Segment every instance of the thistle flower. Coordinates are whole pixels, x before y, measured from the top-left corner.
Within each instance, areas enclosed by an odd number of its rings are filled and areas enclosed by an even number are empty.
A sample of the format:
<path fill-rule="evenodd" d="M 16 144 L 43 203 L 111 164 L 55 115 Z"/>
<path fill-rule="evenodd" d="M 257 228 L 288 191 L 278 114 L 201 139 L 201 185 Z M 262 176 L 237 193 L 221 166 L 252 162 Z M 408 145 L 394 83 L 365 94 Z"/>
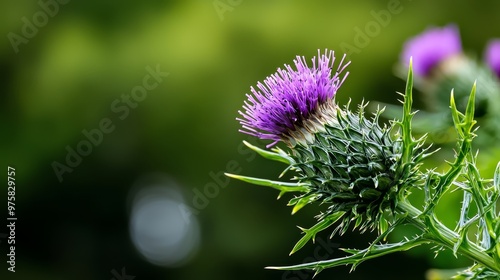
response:
<path fill-rule="evenodd" d="M 244 118 L 238 118 L 243 127 L 242 132 L 264 139 L 274 140 L 273 145 L 280 140 L 286 143 L 290 149 L 289 154 L 277 148 L 278 153 L 263 150 L 248 144 L 248 146 L 264 156 L 290 164 L 287 169 L 295 172 L 294 183 L 270 182 L 266 180 L 234 175 L 229 176 L 253 183 L 275 187 L 283 192 L 292 191 L 299 191 L 303 193 L 291 200 L 289 204 L 294 206 L 292 214 L 306 205 L 317 201 L 330 206 L 317 216 L 320 225 L 330 225 L 340 219 L 341 223 L 334 231 L 343 234 L 352 222 L 363 231 L 377 229 L 384 231 L 386 223 L 383 216 L 395 209 L 398 195 L 404 195 L 404 186 L 412 186 L 421 179 L 417 168 L 423 155 L 416 152 L 420 146 L 416 144 L 412 153 L 404 156 L 401 148 L 402 136 L 395 137 L 391 134 L 397 124 L 392 122 L 390 126 L 379 126 L 378 121 L 381 110 L 377 111 L 373 118 L 366 118 L 364 112 L 365 104 L 360 105 L 357 112 L 352 112 L 348 105 L 344 107 L 338 106 L 334 100 L 335 95 L 347 75 L 339 76 L 349 63 L 343 64 L 345 55 L 334 73 L 333 70 L 335 58 L 332 50 L 321 55 L 318 51 L 318 58 L 313 58 L 312 68 L 308 68 L 304 57 L 298 57 L 293 61 L 297 69 L 285 64 L 285 70 L 280 69 L 266 79 L 264 83 L 258 83 L 259 92 L 252 88 L 253 95 L 247 95 L 248 99 L 244 106 L 245 112 L 239 112 Z M 304 240 L 299 242 L 293 251 L 297 250 L 304 244 Z M 411 165 L 406 166 L 403 160 L 411 160 Z M 306 242 L 312 236 L 305 235 Z"/>
<path fill-rule="evenodd" d="M 500 77 L 500 39 L 494 39 L 489 42 L 486 49 L 485 54 L 485 59 L 487 64 L 495 74 L 499 77 Z"/>
<path fill-rule="evenodd" d="M 247 95 L 248 99 L 243 107 L 246 112 L 239 112 L 243 118 L 238 118 L 243 127 L 242 132 L 264 139 L 270 139 L 275 141 L 271 146 L 280 140 L 291 142 L 302 134 L 309 134 L 308 130 L 313 129 L 317 124 L 315 120 L 319 118 L 323 108 L 331 106 L 331 101 L 347 76 L 347 72 L 341 79 L 340 74 L 350 63 L 343 64 L 345 55 L 340 62 L 336 72 L 332 76 L 332 69 L 335 62 L 334 51 L 325 51 L 322 55 L 318 49 L 318 57 L 312 58 L 312 68 L 309 68 L 304 57 L 297 56 L 294 62 L 296 70 L 289 65 L 285 65 L 285 69 L 280 69 L 262 82 L 257 83 L 258 90 L 251 86 L 252 95 Z"/>
<path fill-rule="evenodd" d="M 331 236 L 339 231 L 342 235 L 352 223 L 361 231 L 378 229 L 379 236 L 365 249 L 342 249 L 348 256 L 291 266 L 268 268 L 293 270 L 310 269 L 318 273 L 327 268 L 351 264 L 353 269 L 364 261 L 391 253 L 404 251 L 425 244 L 431 244 L 452 250 L 454 254 L 461 254 L 475 261 L 473 266 L 461 274 L 470 279 L 496 279 L 500 277 L 500 250 L 499 237 L 500 219 L 496 207 L 500 194 L 500 162 L 497 166 L 493 180 L 484 180 L 476 167 L 476 155 L 472 148 L 476 121 L 474 121 L 476 86 L 472 87 L 464 112 L 460 112 L 452 92 L 449 105 L 457 137 L 456 155 L 454 161 L 447 161 L 450 169 L 441 173 L 431 169 L 424 172 L 419 170 L 422 161 L 431 153 L 423 145 L 425 137 L 415 139 L 412 135 L 412 120 L 415 113 L 412 109 L 413 72 L 410 59 L 401 120 L 391 122 L 383 127 L 377 123 L 381 110 L 376 111 L 373 118 L 367 119 L 364 114 L 365 105 L 360 105 L 357 112 L 352 112 L 348 106 L 340 107 L 334 101 L 334 97 L 343 80 L 338 77 L 347 64 L 339 67 L 332 76 L 334 52 L 326 52 L 313 61 L 313 65 L 310 69 L 302 56 L 295 59 L 296 71 L 289 66 L 266 79 L 265 84 L 259 83 L 260 92 L 253 90 L 254 96 L 248 95 L 249 101 L 245 102 L 243 118 L 239 120 L 243 126 L 243 132 L 263 139 L 282 140 L 288 145 L 288 152 L 277 147 L 270 150 L 261 149 L 245 142 L 248 147 L 267 159 L 289 164 L 285 171 L 295 171 L 294 182 L 283 182 L 230 174 L 225 175 L 244 181 L 280 190 L 280 196 L 287 192 L 300 192 L 288 203 L 293 206 L 292 214 L 309 204 L 317 202 L 328 205 L 326 210 L 317 215 L 318 222 L 308 229 L 300 228 L 305 233 L 292 250 L 293 254 L 319 233 L 340 221 Z M 459 220 L 454 230 L 446 227 L 436 216 L 435 209 L 444 195 L 449 193 L 451 189 L 460 189 L 464 194 Z M 398 227 L 412 225 L 417 232 L 396 243 L 385 243 L 386 237 Z M 415 188 L 423 191 L 425 199 L 416 208 L 408 198 Z M 473 225 L 477 225 L 476 238 L 471 240 Z"/>
<path fill-rule="evenodd" d="M 401 59 L 407 68 L 410 57 L 413 57 L 413 67 L 414 73 L 418 76 L 428 76 L 435 66 L 447 59 L 462 52 L 461 42 L 458 28 L 454 25 L 449 25 L 442 28 L 431 28 L 419 35 L 412 38 L 405 43 L 401 57 Z"/>

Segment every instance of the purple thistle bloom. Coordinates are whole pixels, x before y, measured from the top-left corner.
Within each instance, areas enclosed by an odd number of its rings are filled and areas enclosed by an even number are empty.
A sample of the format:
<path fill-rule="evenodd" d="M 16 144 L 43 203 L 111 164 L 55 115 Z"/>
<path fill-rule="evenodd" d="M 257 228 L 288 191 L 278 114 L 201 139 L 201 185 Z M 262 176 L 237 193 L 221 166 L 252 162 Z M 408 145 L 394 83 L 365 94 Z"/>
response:
<path fill-rule="evenodd" d="M 285 64 L 285 69 L 278 68 L 277 72 L 267 77 L 263 83 L 257 82 L 257 90 L 251 86 L 251 91 L 253 95 L 247 94 L 248 99 L 243 107 L 245 112 L 238 111 L 243 118 L 238 118 L 242 126 L 241 132 L 264 139 L 274 140 L 271 146 L 284 139 L 291 137 L 290 133 L 296 130 L 317 111 L 319 106 L 333 99 L 336 93 L 348 74 L 347 72 L 341 80 L 339 74 L 351 63 L 349 62 L 343 65 L 345 54 L 336 71 L 332 76 L 332 70 L 335 60 L 334 51 L 326 51 L 322 55 L 318 49 L 318 58 L 314 57 L 312 61 L 312 68 L 308 67 L 304 56 L 297 56 L 294 62 L 296 71 L 289 65 Z"/>
<path fill-rule="evenodd" d="M 401 57 L 401 60 L 408 66 L 410 57 L 413 57 L 413 70 L 416 75 L 423 76 L 427 76 L 434 67 L 441 62 L 451 56 L 461 53 L 462 51 L 460 35 L 458 29 L 455 25 L 449 25 L 442 28 L 432 28 L 427 30 L 421 34 L 410 39 L 405 43 Z"/>
<path fill-rule="evenodd" d="M 500 76 L 500 39 L 494 39 L 489 42 L 486 49 L 485 54 L 485 58 L 486 62 L 488 65 L 499 78 Z"/>

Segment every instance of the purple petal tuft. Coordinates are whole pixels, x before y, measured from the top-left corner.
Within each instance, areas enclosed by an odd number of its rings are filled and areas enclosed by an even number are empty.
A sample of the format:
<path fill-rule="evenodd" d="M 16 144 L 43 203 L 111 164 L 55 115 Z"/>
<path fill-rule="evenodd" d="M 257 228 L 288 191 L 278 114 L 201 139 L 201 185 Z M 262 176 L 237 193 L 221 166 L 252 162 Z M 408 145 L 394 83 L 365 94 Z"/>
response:
<path fill-rule="evenodd" d="M 485 54 L 485 58 L 486 62 L 488 65 L 499 78 L 500 76 L 500 39 L 494 39 L 489 42 L 486 49 Z"/>
<path fill-rule="evenodd" d="M 401 57 L 401 61 L 405 63 L 405 66 L 408 66 L 410 57 L 413 57 L 413 70 L 416 75 L 423 76 L 428 75 L 433 68 L 438 64 L 449 57 L 462 52 L 460 35 L 458 29 L 455 25 L 449 25 L 442 28 L 431 28 L 419 35 L 410 39 L 405 43 Z"/>
<path fill-rule="evenodd" d="M 332 76 L 332 70 L 335 60 L 334 52 L 325 50 L 323 55 L 318 49 L 318 57 L 312 58 L 312 67 L 308 66 L 304 57 L 298 56 L 294 59 L 295 69 L 285 64 L 284 69 L 278 68 L 277 72 L 267 77 L 263 83 L 257 82 L 257 89 L 251 87 L 252 95 L 247 94 L 248 99 L 243 106 L 244 112 L 238 111 L 243 118 L 238 118 L 242 126 L 241 132 L 264 139 L 275 140 L 274 144 L 280 140 L 290 131 L 294 131 L 317 110 L 318 106 L 333 98 L 348 74 L 347 72 L 341 80 L 339 74 L 348 66 L 350 62 L 343 64 L 345 55 L 343 57 L 335 73 Z"/>

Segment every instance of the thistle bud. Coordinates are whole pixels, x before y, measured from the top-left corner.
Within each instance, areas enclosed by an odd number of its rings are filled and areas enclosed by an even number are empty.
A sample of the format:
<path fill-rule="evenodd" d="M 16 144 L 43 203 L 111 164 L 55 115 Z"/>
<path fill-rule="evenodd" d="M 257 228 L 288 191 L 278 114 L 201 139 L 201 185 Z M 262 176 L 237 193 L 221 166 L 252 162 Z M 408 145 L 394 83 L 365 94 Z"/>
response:
<path fill-rule="evenodd" d="M 431 76 L 437 67 L 443 62 L 462 53 L 462 49 L 459 31 L 455 25 L 450 25 L 443 28 L 431 28 L 420 34 L 410 39 L 405 44 L 401 56 L 401 60 L 403 63 L 406 70 L 408 66 L 410 58 L 413 58 L 413 71 L 417 77 L 427 77 Z"/>
<path fill-rule="evenodd" d="M 347 213 L 345 222 L 342 226 L 341 233 L 345 232 L 351 220 L 360 219 L 356 223 L 361 226 L 362 230 L 375 227 L 385 210 L 393 210 L 398 190 L 397 164 L 401 154 L 398 144 L 392 139 L 389 128 L 378 124 L 379 111 L 372 120 L 364 117 L 364 105 L 359 106 L 358 112 L 351 112 L 348 106 L 343 108 L 333 105 L 329 105 L 320 112 L 324 120 L 323 129 L 314 132 L 314 140 L 306 145 L 298 144 L 292 150 L 291 157 L 295 160 L 292 169 L 297 172 L 296 180 L 309 186 L 309 192 L 300 197 L 309 197 L 311 193 L 319 200 L 330 205 L 327 211 L 320 215 L 326 217 L 340 211 Z"/>
<path fill-rule="evenodd" d="M 449 25 L 442 28 L 431 28 L 408 40 L 404 45 L 401 57 L 400 70 L 404 74 L 409 59 L 413 56 L 413 67 L 415 75 L 415 83 L 424 96 L 423 100 L 426 105 L 426 114 L 420 115 L 420 121 L 414 123 L 414 127 L 417 132 L 426 133 L 430 132 L 441 136 L 445 130 L 453 133 L 451 119 L 444 114 L 449 108 L 449 92 L 453 89 L 457 108 L 461 111 L 465 110 L 468 100 L 471 86 L 478 80 L 475 107 L 475 116 L 482 129 L 481 133 L 485 136 L 479 138 L 477 144 L 481 146 L 490 146 L 490 142 L 500 140 L 498 120 L 500 112 L 500 83 L 498 78 L 500 69 L 499 42 L 494 40 L 489 43 L 485 55 L 485 62 L 478 61 L 473 57 L 463 52 L 458 27 L 454 25 Z M 451 140 L 455 137 L 449 135 L 443 139 Z M 438 138 L 432 137 L 436 141 L 441 142 Z"/>

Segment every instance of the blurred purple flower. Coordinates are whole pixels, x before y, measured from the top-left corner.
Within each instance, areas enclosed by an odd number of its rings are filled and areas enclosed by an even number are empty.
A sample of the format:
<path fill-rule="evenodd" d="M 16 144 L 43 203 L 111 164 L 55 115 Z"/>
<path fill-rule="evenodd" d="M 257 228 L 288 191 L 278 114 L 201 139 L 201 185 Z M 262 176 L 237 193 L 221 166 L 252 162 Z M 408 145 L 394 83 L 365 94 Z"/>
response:
<path fill-rule="evenodd" d="M 499 78 L 500 76 L 500 39 L 493 39 L 495 40 L 490 40 L 487 46 L 485 53 L 485 58 L 486 62 L 488 65 Z"/>
<path fill-rule="evenodd" d="M 413 70 L 416 75 L 423 76 L 427 76 L 434 67 L 441 62 L 449 57 L 462 52 L 461 41 L 458 28 L 454 25 L 449 25 L 442 28 L 431 28 L 420 34 L 410 39 L 405 43 L 401 57 L 401 61 L 405 63 L 405 66 L 408 66 L 410 57 L 413 57 Z"/>
<path fill-rule="evenodd" d="M 304 57 L 297 56 L 294 62 L 296 70 L 289 65 L 285 64 L 285 69 L 278 68 L 277 72 L 267 77 L 263 83 L 257 82 L 257 90 L 251 86 L 251 91 L 253 95 L 247 94 L 248 99 L 243 106 L 244 112 L 238 111 L 243 118 L 238 118 L 242 126 L 241 132 L 264 139 L 276 140 L 269 147 L 291 134 L 288 133 L 295 131 L 306 120 L 317 111 L 318 106 L 332 99 L 348 74 L 341 79 L 339 75 L 351 62 L 344 63 L 345 54 L 333 76 L 332 71 L 335 60 L 334 51 L 325 50 L 323 55 L 318 49 L 318 58 L 314 57 L 312 61 L 312 67 L 308 66 Z"/>

